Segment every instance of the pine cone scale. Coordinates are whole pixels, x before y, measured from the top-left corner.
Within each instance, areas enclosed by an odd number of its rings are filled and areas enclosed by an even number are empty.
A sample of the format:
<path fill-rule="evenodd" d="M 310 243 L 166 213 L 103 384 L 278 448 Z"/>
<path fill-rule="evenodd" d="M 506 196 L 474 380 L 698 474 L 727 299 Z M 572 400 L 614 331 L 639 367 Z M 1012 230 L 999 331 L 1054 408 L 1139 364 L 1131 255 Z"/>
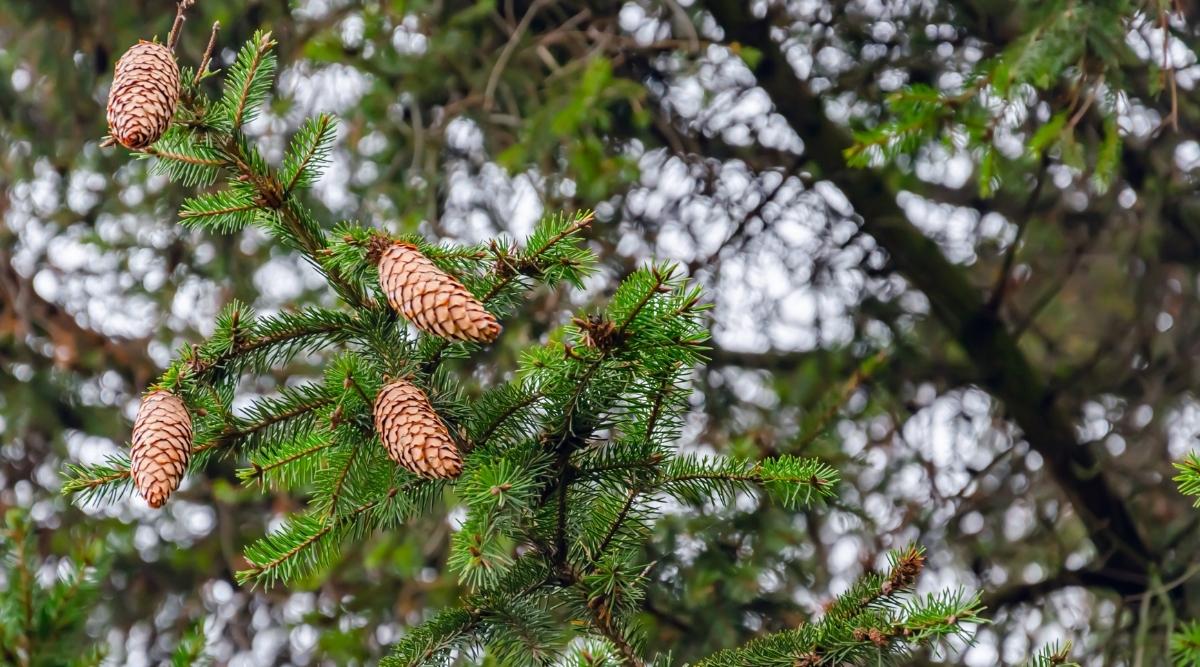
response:
<path fill-rule="evenodd" d="M 406 380 L 396 380 L 382 388 L 376 398 L 373 410 L 375 425 L 389 458 L 416 474 L 431 478 L 455 478 L 461 473 L 462 463 L 458 449 L 422 390 Z"/>
<path fill-rule="evenodd" d="M 182 400 L 167 391 L 157 390 L 143 397 L 135 422 L 131 439 L 131 473 L 135 486 L 149 505 L 154 508 L 161 507 L 178 486 L 182 479 L 190 457 L 193 433 L 190 415 Z"/>
<path fill-rule="evenodd" d="M 456 279 L 440 269 L 414 246 L 404 243 L 393 243 L 382 252 L 378 265 L 381 285 L 392 308 L 402 314 L 419 329 L 448 339 L 490 343 L 499 335 L 501 328 L 495 317 Z"/>
<path fill-rule="evenodd" d="M 130 48 L 118 61 L 108 99 L 107 116 L 111 137 L 129 149 L 142 149 L 154 143 L 166 132 L 174 115 L 180 92 L 180 72 L 173 52 L 164 45 L 147 42 L 142 42 Z"/>

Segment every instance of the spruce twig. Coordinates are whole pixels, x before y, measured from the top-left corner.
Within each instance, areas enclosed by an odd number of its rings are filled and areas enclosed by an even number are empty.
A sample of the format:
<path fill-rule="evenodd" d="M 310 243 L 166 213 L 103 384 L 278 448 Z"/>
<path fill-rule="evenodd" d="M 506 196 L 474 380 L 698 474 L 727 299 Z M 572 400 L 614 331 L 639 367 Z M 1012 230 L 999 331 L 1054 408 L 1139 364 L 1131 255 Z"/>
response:
<path fill-rule="evenodd" d="M 173 51 L 176 49 L 177 44 L 185 19 L 186 12 L 194 5 L 196 0 L 180 0 L 177 4 L 176 14 L 174 18 L 167 42 L 167 47 Z"/>

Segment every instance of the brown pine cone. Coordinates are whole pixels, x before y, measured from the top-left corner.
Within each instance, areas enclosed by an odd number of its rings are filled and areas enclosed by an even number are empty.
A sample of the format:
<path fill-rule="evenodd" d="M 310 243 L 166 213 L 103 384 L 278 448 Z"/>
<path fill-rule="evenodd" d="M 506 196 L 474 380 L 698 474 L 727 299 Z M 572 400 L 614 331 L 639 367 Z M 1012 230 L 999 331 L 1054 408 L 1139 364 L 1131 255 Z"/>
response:
<path fill-rule="evenodd" d="M 459 452 L 448 432 L 422 390 L 406 380 L 396 380 L 384 386 L 377 395 L 373 409 L 375 427 L 389 456 L 392 460 L 418 475 L 433 478 L 455 478 L 461 473 L 462 463 Z"/>
<path fill-rule="evenodd" d="M 132 433 L 131 472 L 135 486 L 150 506 L 154 508 L 160 508 L 181 482 L 190 457 L 193 433 L 191 419 L 186 407 L 181 399 L 167 391 L 157 390 L 145 396 L 140 405 Z"/>
<path fill-rule="evenodd" d="M 112 138 L 127 148 L 140 149 L 150 146 L 166 132 L 174 115 L 180 94 L 180 71 L 173 52 L 165 45 L 142 41 L 130 48 L 117 62 L 114 76 L 108 99 L 107 118 Z"/>
<path fill-rule="evenodd" d="M 502 329 L 494 316 L 456 279 L 438 268 L 414 246 L 408 243 L 396 242 L 387 247 L 380 256 L 378 267 L 381 285 L 391 306 L 420 329 L 445 338 L 486 343 L 494 341 Z"/>

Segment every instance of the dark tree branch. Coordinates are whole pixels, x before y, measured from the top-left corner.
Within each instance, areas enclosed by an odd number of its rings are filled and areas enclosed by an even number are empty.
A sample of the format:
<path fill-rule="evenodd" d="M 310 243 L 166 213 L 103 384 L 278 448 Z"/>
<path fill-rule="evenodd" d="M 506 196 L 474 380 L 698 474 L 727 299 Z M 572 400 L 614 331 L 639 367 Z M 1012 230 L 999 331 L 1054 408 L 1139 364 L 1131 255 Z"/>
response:
<path fill-rule="evenodd" d="M 756 70 L 758 82 L 774 101 L 776 108 L 805 142 L 805 153 L 817 175 L 835 184 L 855 206 L 865 230 L 887 251 L 895 268 L 928 297 L 934 316 L 965 351 L 982 382 L 982 386 L 1001 401 L 1034 450 L 1044 457 L 1049 471 L 1082 520 L 1099 552 L 1108 556 L 1104 566 L 1115 586 L 1129 593 L 1145 581 L 1147 560 L 1153 560 L 1125 502 L 1104 476 L 1094 452 L 1077 442 L 1072 421 L 1057 404 L 1037 370 L 1033 368 L 1000 318 L 988 310 L 982 297 L 960 268 L 947 260 L 933 241 L 907 220 L 887 182 L 873 171 L 848 168 L 842 155 L 852 142 L 846 131 L 825 117 L 822 103 L 792 71 L 782 47 L 772 38 L 770 21 L 753 18 L 738 0 L 706 0 L 705 5 L 725 31 L 725 40 L 754 47 L 764 55 Z"/>

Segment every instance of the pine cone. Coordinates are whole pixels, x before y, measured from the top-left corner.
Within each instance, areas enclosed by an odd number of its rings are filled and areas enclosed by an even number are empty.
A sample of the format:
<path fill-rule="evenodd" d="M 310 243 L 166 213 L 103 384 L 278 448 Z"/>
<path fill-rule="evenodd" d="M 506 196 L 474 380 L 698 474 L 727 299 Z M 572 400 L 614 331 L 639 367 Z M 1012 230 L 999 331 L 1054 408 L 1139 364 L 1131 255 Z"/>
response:
<path fill-rule="evenodd" d="M 423 391 L 408 381 L 396 380 L 384 386 L 377 395 L 373 409 L 375 426 L 389 456 L 392 460 L 419 475 L 432 478 L 455 478 L 461 473 L 462 463 L 460 455 L 446 428 L 440 420 Z"/>
<path fill-rule="evenodd" d="M 441 270 L 411 244 L 398 242 L 390 245 L 381 254 L 378 265 L 381 285 L 392 308 L 400 312 L 418 328 L 445 338 L 486 343 L 494 341 L 502 328 L 494 316 L 456 279 Z"/>
<path fill-rule="evenodd" d="M 162 136 L 168 128 L 174 115 L 180 92 L 180 71 L 173 52 L 165 45 L 142 41 L 130 48 L 117 62 L 114 76 L 108 99 L 107 118 L 112 138 L 127 148 L 140 149 L 150 146 Z"/>
<path fill-rule="evenodd" d="M 134 485 L 152 508 L 160 508 L 181 482 L 190 457 L 193 433 L 191 418 L 182 400 L 167 391 L 159 390 L 146 395 L 141 402 L 135 422 L 132 436 L 131 469 Z"/>

